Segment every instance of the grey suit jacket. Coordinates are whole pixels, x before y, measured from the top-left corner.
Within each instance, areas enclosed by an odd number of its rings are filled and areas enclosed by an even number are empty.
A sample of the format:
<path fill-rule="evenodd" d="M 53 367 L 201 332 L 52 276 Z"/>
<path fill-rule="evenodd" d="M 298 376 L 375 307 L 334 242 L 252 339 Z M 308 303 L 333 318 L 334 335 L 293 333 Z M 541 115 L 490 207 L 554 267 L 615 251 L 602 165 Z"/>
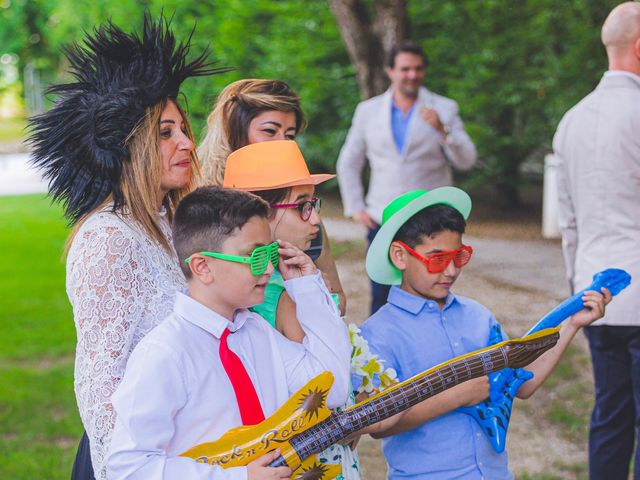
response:
<path fill-rule="evenodd" d="M 576 291 L 583 289 L 590 283 L 593 274 L 610 267 L 623 268 L 631 274 L 633 283 L 608 306 L 606 316 L 595 324 L 640 326 L 640 77 L 618 72 L 607 72 L 595 90 L 564 115 L 554 138 L 553 146 L 560 163 L 558 173 L 560 209 L 560 225 L 563 237 L 563 247 L 568 277 L 572 282 Z"/>
<path fill-rule="evenodd" d="M 409 122 L 404 152 L 398 152 L 393 139 L 391 123 L 392 90 L 360 103 L 356 109 L 348 135 L 340 153 L 337 164 L 338 179 L 346 217 L 365 209 L 374 220 L 380 223 L 384 207 L 397 196 L 415 189 L 431 189 L 452 184 L 451 165 L 462 170 L 470 169 L 476 161 L 475 146 L 464 130 L 463 123 L 458 114 L 457 102 L 421 87 L 414 112 Z M 441 134 L 424 121 L 418 112 L 421 107 L 435 108 L 442 122 L 451 129 L 446 142 Z M 365 200 L 361 176 L 362 170 L 368 159 L 371 169 L 371 178 L 368 192 Z"/>

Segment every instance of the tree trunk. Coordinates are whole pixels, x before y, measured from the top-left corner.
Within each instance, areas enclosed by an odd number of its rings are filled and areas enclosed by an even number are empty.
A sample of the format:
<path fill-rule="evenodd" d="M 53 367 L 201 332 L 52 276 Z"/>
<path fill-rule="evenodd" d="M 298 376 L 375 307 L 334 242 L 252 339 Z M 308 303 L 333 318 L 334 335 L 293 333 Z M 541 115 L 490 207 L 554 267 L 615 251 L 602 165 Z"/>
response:
<path fill-rule="evenodd" d="M 384 69 L 386 56 L 394 45 L 407 38 L 409 31 L 408 25 L 407 0 L 373 0 L 373 12 L 369 11 L 363 0 L 330 0 L 331 9 L 335 18 L 352 63 L 355 67 L 362 97 L 366 99 L 381 93 L 387 88 L 388 82 Z"/>
<path fill-rule="evenodd" d="M 499 204 L 506 210 L 516 210 L 522 207 L 522 200 L 520 194 L 519 187 L 521 184 L 520 165 L 525 155 L 521 148 L 506 148 L 502 149 L 502 153 L 499 157 L 500 159 L 497 175 L 494 179 L 494 184 L 497 191 Z"/>

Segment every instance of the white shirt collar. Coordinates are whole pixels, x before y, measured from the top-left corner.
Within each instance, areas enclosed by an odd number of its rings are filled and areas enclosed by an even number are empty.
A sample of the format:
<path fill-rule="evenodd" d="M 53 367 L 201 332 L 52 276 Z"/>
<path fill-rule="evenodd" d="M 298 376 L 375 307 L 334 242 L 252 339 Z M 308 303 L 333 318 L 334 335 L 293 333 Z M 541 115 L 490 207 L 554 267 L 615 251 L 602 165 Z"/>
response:
<path fill-rule="evenodd" d="M 239 330 L 244 324 L 248 317 L 246 309 L 242 309 L 235 312 L 234 319 L 232 323 L 218 313 L 197 301 L 187 295 L 186 291 L 182 292 L 176 292 L 174 307 L 174 313 L 211 334 L 219 339 L 226 328 L 233 332 Z"/>
<path fill-rule="evenodd" d="M 636 82 L 640 84 L 640 76 L 637 75 L 631 72 L 622 70 L 609 70 L 604 73 L 604 77 L 609 77 L 622 76 L 630 78 Z"/>

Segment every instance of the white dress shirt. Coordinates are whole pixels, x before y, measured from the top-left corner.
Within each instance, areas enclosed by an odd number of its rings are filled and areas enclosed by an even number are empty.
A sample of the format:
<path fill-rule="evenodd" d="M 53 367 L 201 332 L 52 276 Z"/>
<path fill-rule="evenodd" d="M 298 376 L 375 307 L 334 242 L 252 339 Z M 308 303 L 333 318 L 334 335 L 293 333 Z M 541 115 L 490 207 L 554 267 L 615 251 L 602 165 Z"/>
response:
<path fill-rule="evenodd" d="M 458 113 L 458 106 L 455 101 L 420 87 L 416 108 L 408 124 L 403 152 L 399 153 L 393 138 L 392 125 L 392 90 L 388 90 L 383 94 L 364 101 L 357 105 L 349 132 L 340 153 L 336 167 L 345 216 L 352 216 L 364 209 L 377 223 L 381 223 L 383 209 L 394 199 L 400 195 L 415 189 L 430 189 L 453 184 L 451 165 L 460 170 L 469 170 L 476 163 L 476 150 L 472 141 L 465 131 L 463 123 Z M 446 138 L 422 118 L 419 112 L 424 107 L 436 110 L 442 123 L 450 129 Z M 368 161 L 371 168 L 369 187 L 366 196 L 361 176 L 364 165 Z"/>
<path fill-rule="evenodd" d="M 344 404 L 348 397 L 350 348 L 347 330 L 319 273 L 283 282 L 287 291 L 296 304 L 297 317 L 306 334 L 302 344 L 289 341 L 257 314 L 245 309 L 237 311 L 232 322 L 184 294 L 177 293 L 173 313 L 140 342 L 130 357 L 125 375 L 112 400 L 117 415 L 108 462 L 108 479 L 243 479 L 247 477 L 246 467 L 223 469 L 176 456 L 199 443 L 214 441 L 229 430 L 242 424 L 237 402 L 232 386 L 219 357 L 220 336 L 227 327 L 232 332 L 228 339 L 228 347 L 240 357 L 255 387 L 266 417 L 270 416 L 296 391 L 317 374 L 327 370 L 333 373 L 335 381 L 327 399 L 328 407 L 333 408 Z"/>

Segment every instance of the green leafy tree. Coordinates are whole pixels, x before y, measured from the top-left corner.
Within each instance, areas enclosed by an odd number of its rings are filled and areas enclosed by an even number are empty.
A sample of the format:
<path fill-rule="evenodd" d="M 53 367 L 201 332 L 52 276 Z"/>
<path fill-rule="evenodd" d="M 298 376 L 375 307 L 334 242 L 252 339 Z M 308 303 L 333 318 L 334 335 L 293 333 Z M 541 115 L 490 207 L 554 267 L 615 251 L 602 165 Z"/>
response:
<path fill-rule="evenodd" d="M 472 180 L 476 183 L 486 183 L 496 186 L 503 205 L 516 208 L 520 203 L 519 190 L 522 183 L 520 165 L 533 155 L 541 159 L 543 151 L 548 151 L 555 128 L 562 114 L 595 86 L 606 67 L 606 58 L 599 40 L 600 26 L 616 1 L 568 0 L 561 3 L 549 0 L 484 1 L 465 0 L 413 4 L 411 16 L 416 37 L 422 40 L 432 61 L 427 73 L 427 82 L 431 88 L 458 100 L 469 131 L 477 145 L 482 167 Z"/>
<path fill-rule="evenodd" d="M 39 68 L 45 85 L 67 78 L 62 47 L 109 19 L 128 29 L 139 28 L 144 9 L 174 17 L 171 25 L 179 38 L 186 38 L 197 21 L 193 39 L 194 51 L 208 45 L 221 66 L 235 67 L 235 71 L 210 78 L 190 79 L 184 87 L 188 110 L 197 132 L 203 132 L 207 115 L 222 87 L 239 78 L 277 78 L 287 81 L 300 94 L 309 120 L 308 130 L 299 140 L 308 160 L 316 170 L 332 171 L 356 105 L 363 95 L 373 95 L 383 88 L 382 55 L 396 39 L 409 34 L 424 46 L 430 58 L 426 82 L 430 89 L 458 100 L 467 127 L 479 150 L 480 166 L 467 181 L 496 186 L 504 205 L 517 206 L 522 183 L 521 166 L 525 160 L 542 159 L 561 115 L 596 85 L 607 63 L 599 38 L 601 23 L 618 0 L 482 0 L 447 0 L 420 2 L 401 0 L 279 0 L 255 0 L 249 3 L 243 0 L 120 0 L 116 3 L 102 0 L 5 0 L 0 11 L 0 53 L 18 54 L 22 70 L 28 61 Z M 377 46 L 362 49 L 341 40 L 349 31 L 349 22 L 336 22 L 337 7 L 346 8 L 365 40 L 373 38 Z M 359 61 L 369 57 L 370 64 L 363 76 Z"/>

